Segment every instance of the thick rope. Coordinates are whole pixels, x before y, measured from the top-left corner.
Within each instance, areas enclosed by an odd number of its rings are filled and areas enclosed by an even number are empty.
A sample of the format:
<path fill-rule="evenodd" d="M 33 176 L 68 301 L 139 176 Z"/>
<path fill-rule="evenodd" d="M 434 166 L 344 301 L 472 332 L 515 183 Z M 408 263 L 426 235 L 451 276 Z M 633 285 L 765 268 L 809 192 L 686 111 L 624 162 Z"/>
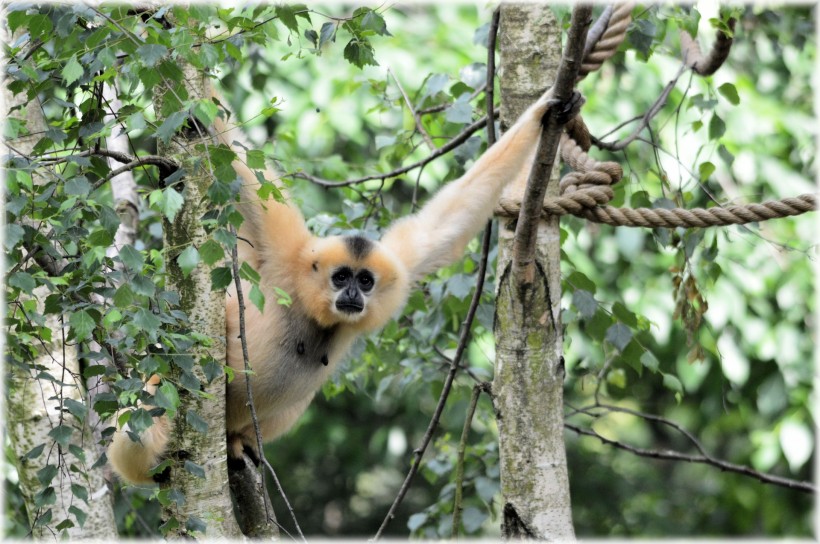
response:
<path fill-rule="evenodd" d="M 588 37 L 588 44 L 585 50 L 585 56 L 577 78 L 578 82 L 590 73 L 599 69 L 603 63 L 615 54 L 618 48 L 625 38 L 627 29 L 631 21 L 631 13 L 636 3 L 630 1 L 615 5 L 611 10 L 607 8 L 589 32 Z M 604 24 L 606 28 L 601 35 L 601 28 Z"/>
<path fill-rule="evenodd" d="M 601 162 L 591 158 L 572 138 L 563 133 L 561 144 L 561 159 L 574 170 L 563 177 L 560 182 L 562 196 L 545 199 L 542 211 L 543 216 L 571 214 L 595 222 L 615 226 L 665 228 L 686 227 L 708 227 L 750 223 L 798 215 L 815 210 L 817 206 L 817 195 L 809 194 L 767 202 L 722 207 L 686 209 L 644 208 L 617 208 L 606 205 L 614 196 L 611 186 L 622 178 L 622 168 L 616 162 Z M 496 214 L 517 217 L 521 204 L 507 199 L 501 199 L 496 210 Z"/>
<path fill-rule="evenodd" d="M 730 52 L 733 41 L 733 37 L 722 30 L 718 31 L 715 43 L 707 56 L 704 56 L 698 44 L 688 32 L 682 30 L 680 34 L 680 41 L 685 65 L 701 76 L 708 76 L 714 74 L 726 60 Z M 736 21 L 733 17 L 726 21 L 730 31 L 734 32 Z"/>

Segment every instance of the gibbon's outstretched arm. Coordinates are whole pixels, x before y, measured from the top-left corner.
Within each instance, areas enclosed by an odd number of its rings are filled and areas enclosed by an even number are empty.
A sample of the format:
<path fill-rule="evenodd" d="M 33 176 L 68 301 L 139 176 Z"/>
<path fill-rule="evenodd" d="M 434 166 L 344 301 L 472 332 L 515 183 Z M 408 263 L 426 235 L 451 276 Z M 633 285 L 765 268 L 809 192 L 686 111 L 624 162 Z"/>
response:
<path fill-rule="evenodd" d="M 528 173 L 541 131 L 541 120 L 554 101 L 550 89 L 536 102 L 530 106 L 498 142 L 487 150 L 463 176 L 445 186 L 417 213 L 397 221 L 384 235 L 382 242 L 390 251 L 394 252 L 409 271 L 412 280 L 416 280 L 460 258 L 467 244 L 486 223 L 499 199 L 501 192 L 505 185 Z"/>
<path fill-rule="evenodd" d="M 261 276 L 259 286 L 268 301 L 263 312 L 251 304 L 245 308 L 245 326 L 251 372 L 249 377 L 263 439 L 266 443 L 288 430 L 309 405 L 313 396 L 343 359 L 356 337 L 385 325 L 405 304 L 413 281 L 457 259 L 491 214 L 504 185 L 526 175 L 538 141 L 543 116 L 555 103 L 549 90 L 459 179 L 442 188 L 418 213 L 401 220 L 388 230 L 381 242 L 358 236 L 315 237 L 310 234 L 298 209 L 271 199 L 262 202 L 257 193 L 258 180 L 244 162 L 244 152 L 232 142 L 242 140 L 236 128 L 220 118 L 214 123 L 220 142 L 231 146 L 239 157 L 233 165 L 243 184 L 238 207 L 245 219 L 239 231 L 239 258 L 250 263 Z M 231 287 L 226 295 L 226 320 L 227 362 L 236 372 L 236 378 L 227 387 L 226 420 L 229 459 L 241 459 L 243 449 L 257 457 L 256 440 L 248 405 L 236 294 Z M 147 472 L 165 453 L 169 423 L 163 415 L 134 443 L 122 429 L 116 433 L 107 454 L 114 469 L 127 481 L 150 482 Z M 276 287 L 290 294 L 291 305 L 276 304 Z M 243 279 L 243 290 L 250 291 L 251 285 Z"/>

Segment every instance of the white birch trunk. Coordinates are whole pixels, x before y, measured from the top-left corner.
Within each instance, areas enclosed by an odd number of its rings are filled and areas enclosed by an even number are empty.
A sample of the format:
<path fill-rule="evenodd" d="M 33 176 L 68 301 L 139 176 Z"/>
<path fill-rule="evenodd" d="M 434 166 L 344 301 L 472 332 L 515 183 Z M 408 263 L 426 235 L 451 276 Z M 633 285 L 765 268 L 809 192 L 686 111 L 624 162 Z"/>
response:
<path fill-rule="evenodd" d="M 209 238 L 200 220 L 209 207 L 206 192 L 212 180 L 211 174 L 206 170 L 210 161 L 194 147 L 198 143 L 210 145 L 206 132 L 201 139 L 193 130 L 189 135 L 177 134 L 168 146 L 158 142 L 158 153 L 177 162 L 187 173 L 182 180 L 184 203 L 173 223 L 164 222 L 164 245 L 166 249 L 166 266 L 169 277 L 169 289 L 179 292 L 181 310 L 186 313 L 195 331 L 214 340 L 212 347 L 192 346 L 196 373 L 207 396 L 180 395 L 181 402 L 172 426 L 172 434 L 168 449 L 169 458 L 173 459 L 168 486 L 185 495 L 182 504 L 172 502 L 163 509 L 166 520 L 173 518 L 179 523 L 166 535 L 170 538 L 200 536 L 189 529 L 200 522 L 205 524 L 207 539 L 238 538 L 242 536 L 233 513 L 227 472 L 225 426 L 225 375 L 207 385 L 199 361 L 208 355 L 219 361 L 225 361 L 225 292 L 211 290 L 210 267 L 200 262 L 187 278 L 176 262 L 177 256 L 191 244 L 198 248 Z M 205 97 L 205 75 L 187 64 L 182 64 L 189 97 Z M 193 409 L 208 425 L 207 433 L 199 433 L 186 422 L 186 414 Z M 183 468 L 187 460 L 204 469 L 205 477 L 198 477 Z M 155 94 L 156 111 L 160 111 L 161 92 Z"/>
<path fill-rule="evenodd" d="M 103 467 L 91 469 L 98 457 L 88 417 L 81 421 L 65 410 L 66 399 L 87 405 L 80 373 L 77 346 L 65 346 L 63 334 L 68 330 L 61 316 L 50 314 L 45 317 L 45 326 L 52 331 L 52 341 L 39 344 L 38 354 L 34 360 L 21 362 L 29 368 L 10 363 L 7 403 L 7 432 L 17 460 L 17 474 L 35 539 L 53 539 L 58 538 L 107 540 L 117 537 L 111 494 L 104 477 Z M 29 156 L 47 126 L 39 102 L 27 102 L 24 95 L 13 96 L 4 80 L 2 87 L 5 119 L 11 116 L 25 120 L 28 134 L 10 141 L 10 147 Z M 67 448 L 61 447 L 49 433 L 59 426 L 71 429 L 71 438 Z M 42 314 L 45 298 L 51 293 L 45 285 L 34 289 L 33 297 L 37 302 L 36 312 Z M 57 467 L 57 474 L 43 485 L 38 478 L 49 465 Z M 0 42 L 8 43 L 8 29 L 4 23 L 0 27 Z M 26 458 L 27 454 L 40 444 L 45 446 L 41 455 Z M 87 494 L 87 501 L 79 497 L 81 487 Z M 5 157 L 11 150 L 3 144 L 2 153 Z M 53 377 L 54 381 L 43 378 L 44 372 Z M 72 485 L 76 486 L 77 496 L 72 490 Z M 61 530 L 56 528 L 68 520 Z M 38 183 L 38 176 L 34 174 L 34 182 Z M 74 465 L 79 471 L 70 470 Z"/>
<path fill-rule="evenodd" d="M 563 367 L 560 316 L 560 236 L 557 218 L 539 222 L 536 256 L 537 267 L 535 287 L 523 298 L 511 280 L 510 267 L 515 220 L 505 217 L 499 229 L 498 289 L 496 327 L 496 363 L 493 392 L 499 430 L 503 511 L 502 532 L 505 538 L 528 538 L 558 541 L 574 540 L 563 431 Z M 499 44 L 503 73 L 501 79 L 502 127 L 510 127 L 517 117 L 553 83 L 561 55 L 560 30 L 547 5 L 530 4 L 501 4 Z M 557 194 L 557 167 L 547 190 L 547 197 Z M 519 201 L 523 195 L 523 184 L 517 184 L 511 192 Z"/>

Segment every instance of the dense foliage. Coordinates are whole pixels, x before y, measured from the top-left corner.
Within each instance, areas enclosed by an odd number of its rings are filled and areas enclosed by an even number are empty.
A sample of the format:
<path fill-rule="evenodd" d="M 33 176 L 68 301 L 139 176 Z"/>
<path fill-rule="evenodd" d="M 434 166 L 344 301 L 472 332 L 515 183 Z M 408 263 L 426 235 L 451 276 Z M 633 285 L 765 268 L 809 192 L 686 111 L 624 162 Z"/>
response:
<path fill-rule="evenodd" d="M 386 172 L 424 158 L 431 152 L 407 106 L 411 102 L 436 147 L 482 116 L 489 11 L 463 6 L 406 6 L 348 11 L 341 6 L 166 7 L 149 14 L 118 6 L 7 6 L 9 90 L 41 105 L 47 124 L 29 155 L 12 151 L 6 175 L 6 359 L 8 368 L 28 368 L 57 332 L 83 355 L 80 382 L 99 375 L 111 388 L 85 405 L 66 401 L 64 409 L 77 417 L 95 410 L 103 420 L 143 397 L 141 377 L 175 368 L 182 374 L 152 401 L 173 412 L 181 392 L 199 389 L 186 351 L 192 339 L 174 293 L 165 290 L 165 259 L 172 255 L 183 269 L 222 260 L 234 243 L 232 151 L 211 147 L 213 213 L 204 218 L 214 237 L 204 247 L 162 248 L 162 220 L 175 217 L 185 184 L 148 165 L 134 170 L 141 198 L 138 241 L 107 255 L 120 220 L 106 180 L 113 168 L 97 154 L 115 124 L 125 124 L 133 155 L 149 155 L 187 124 L 208 127 L 218 111 L 214 101 L 187 97 L 177 64 L 183 60 L 212 75 L 257 151 L 248 156 L 254 169 L 271 163 L 285 175 L 314 232 L 377 231 L 459 173 L 486 147 L 479 131 L 454 152 L 404 175 L 328 190 L 297 175 L 339 180 Z M 693 444 L 668 424 L 624 412 L 652 413 L 686 427 L 713 457 L 798 480 L 811 479 L 815 425 L 812 398 L 814 216 L 806 216 L 739 227 L 688 230 L 609 228 L 573 218 L 562 219 L 567 421 L 639 448 L 697 453 Z M 711 78 L 683 76 L 644 137 L 617 154 L 593 150 L 595 158 L 616 160 L 627 172 L 613 205 L 687 208 L 730 202 L 754 202 L 812 191 L 817 164 L 810 80 L 816 60 L 815 7 L 737 9 L 737 41 L 726 65 Z M 266 448 L 305 532 L 314 535 L 373 534 L 391 503 L 432 412 L 475 282 L 479 249 L 476 243 L 463 261 L 429 278 L 394 323 L 358 344 L 352 356 L 290 434 Z M 578 535 L 809 535 L 812 496 L 699 464 L 650 460 L 566 431 L 575 524 Z M 588 100 L 582 114 L 592 133 L 606 141 L 627 135 L 633 125 L 612 129 L 647 110 L 679 68 L 678 29 L 700 30 L 703 43 L 711 43 L 719 16 L 681 7 L 637 7 L 627 41 L 614 59 L 579 85 Z M 489 277 L 468 352 L 470 374 L 460 374 L 421 474 L 389 529 L 394 535 L 450 536 L 455 454 L 473 384 L 492 377 L 493 277 Z M 472 425 L 465 471 L 464 535 L 497 535 L 499 514 L 497 435 L 491 403 L 483 396 Z M 119 494 L 115 515 L 125 535 L 156 535 L 157 492 L 130 488 Z M 25 506 L 16 488 L 15 453 L 7 443 L 7 535 L 28 533 L 24 508 L 47 511 L 52 496 L 46 492 Z M 11 112 L 4 136 L 12 141 L 31 132 L 24 117 Z M 114 113 L 102 97 L 102 85 L 115 84 L 122 106 Z M 128 416 L 137 430 L 151 423 L 146 410 Z M 213 276 L 217 289 L 230 283 L 227 265 Z M 67 425 L 52 438 L 65 447 L 74 431 Z M 54 332 L 44 324 L 47 314 L 61 318 L 64 329 Z M 218 361 L 201 361 L 211 379 L 223 371 Z M 47 253 L 62 264 L 55 274 L 36 253 Z M 38 378 L 61 386 L 66 378 L 40 373 Z M 172 87 L 155 109 L 154 89 Z M 124 356 L 120 365 L 107 364 L 111 351 Z M 40 482 L 47 491 L 54 474 L 47 470 Z M 256 305 L 277 303 L 252 294 Z"/>

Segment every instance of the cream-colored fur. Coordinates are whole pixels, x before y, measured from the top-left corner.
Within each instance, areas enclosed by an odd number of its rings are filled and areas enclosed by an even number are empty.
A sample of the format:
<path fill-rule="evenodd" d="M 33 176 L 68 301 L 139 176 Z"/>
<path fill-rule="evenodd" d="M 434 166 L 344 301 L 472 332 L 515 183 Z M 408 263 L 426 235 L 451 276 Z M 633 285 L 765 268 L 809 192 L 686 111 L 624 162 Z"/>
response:
<path fill-rule="evenodd" d="M 265 443 L 287 431 L 308 406 L 315 392 L 326 381 L 358 335 L 380 328 L 404 306 L 412 283 L 425 275 L 458 259 L 469 242 L 488 220 L 505 184 L 525 174 L 541 129 L 541 120 L 550 105 L 551 92 L 547 92 L 460 178 L 446 185 L 417 213 L 399 221 L 387 231 L 381 242 L 373 241 L 361 255 L 352 255 L 350 242 L 341 237 L 321 239 L 310 235 L 297 208 L 271 200 L 260 202 L 256 192 L 257 180 L 241 159 L 241 150 L 234 146 L 240 159 L 233 164 L 244 184 L 238 207 L 246 219 L 239 232 L 240 259 L 249 262 L 261 275 L 260 287 L 268 300 L 263 314 L 250 303 L 244 310 L 254 403 Z M 239 312 L 235 290 L 230 288 L 226 298 L 228 363 L 236 371 L 236 379 L 228 385 L 226 424 L 230 455 L 240 457 L 243 447 L 256 451 L 256 440 L 247 403 L 244 364 L 239 336 Z M 126 481 L 147 481 L 146 470 L 158 462 L 164 451 L 168 425 L 163 417 L 142 436 L 142 445 L 132 442 L 122 431 L 117 432 L 108 453 L 112 466 Z M 370 271 L 376 280 L 372 292 L 364 294 L 364 309 L 358 314 L 339 313 L 334 303 L 338 295 L 331 287 L 331 274 L 341 266 Z M 214 124 L 220 142 L 230 145 L 241 138 L 236 127 L 220 119 Z M 274 286 L 288 292 L 294 300 L 290 308 L 275 304 Z M 252 286 L 243 280 L 243 292 L 247 294 Z"/>

